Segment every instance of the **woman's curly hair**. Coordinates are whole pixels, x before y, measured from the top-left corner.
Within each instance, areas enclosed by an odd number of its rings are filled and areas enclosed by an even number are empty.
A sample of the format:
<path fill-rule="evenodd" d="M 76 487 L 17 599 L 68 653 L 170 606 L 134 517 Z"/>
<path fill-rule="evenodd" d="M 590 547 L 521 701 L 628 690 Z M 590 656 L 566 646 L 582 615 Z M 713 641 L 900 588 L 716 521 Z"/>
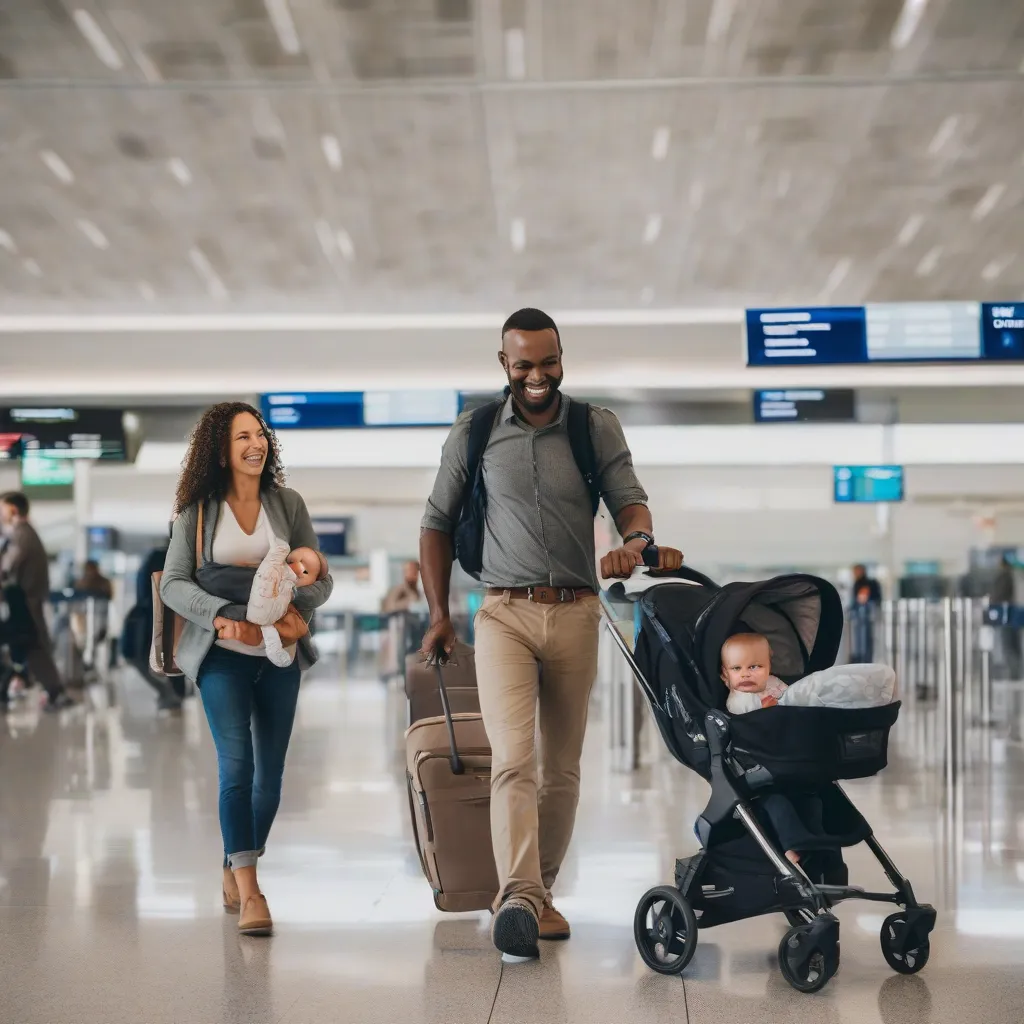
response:
<path fill-rule="evenodd" d="M 194 504 L 214 498 L 225 498 L 231 482 L 231 470 L 227 463 L 230 450 L 230 431 L 235 415 L 247 412 L 257 419 L 268 440 L 268 452 L 260 482 L 261 491 L 274 490 L 285 485 L 285 477 L 276 435 L 266 423 L 259 411 L 247 403 L 237 402 L 223 402 L 213 406 L 205 412 L 191 433 L 187 450 L 178 482 L 174 506 L 175 516 Z"/>

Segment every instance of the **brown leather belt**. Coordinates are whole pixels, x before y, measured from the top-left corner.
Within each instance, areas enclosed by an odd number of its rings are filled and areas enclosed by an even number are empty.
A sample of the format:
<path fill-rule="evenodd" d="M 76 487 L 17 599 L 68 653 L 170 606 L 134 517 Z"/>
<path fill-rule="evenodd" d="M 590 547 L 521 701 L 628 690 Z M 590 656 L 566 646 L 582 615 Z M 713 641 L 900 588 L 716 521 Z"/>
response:
<path fill-rule="evenodd" d="M 587 597 L 594 596 L 594 590 L 588 587 L 576 588 L 561 588 L 546 586 L 535 586 L 515 588 L 488 588 L 488 595 L 505 597 L 506 593 L 510 599 L 521 599 L 543 604 L 550 604 L 571 603 Z"/>

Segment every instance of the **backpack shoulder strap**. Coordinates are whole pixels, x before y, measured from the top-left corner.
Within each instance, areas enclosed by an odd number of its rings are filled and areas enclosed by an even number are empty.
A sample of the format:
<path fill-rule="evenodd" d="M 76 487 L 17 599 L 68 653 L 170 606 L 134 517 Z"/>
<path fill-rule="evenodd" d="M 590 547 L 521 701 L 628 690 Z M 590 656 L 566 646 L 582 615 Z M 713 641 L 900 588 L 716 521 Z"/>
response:
<path fill-rule="evenodd" d="M 504 404 L 504 399 L 488 403 L 474 410 L 471 416 L 467 452 L 467 475 L 463 501 L 471 493 L 481 469 L 484 452 L 496 421 L 497 416 Z"/>
<path fill-rule="evenodd" d="M 590 496 L 593 514 L 597 514 L 601 495 L 596 456 L 591 429 L 590 404 L 570 399 L 567 414 L 567 430 L 574 459 L 587 487 Z"/>

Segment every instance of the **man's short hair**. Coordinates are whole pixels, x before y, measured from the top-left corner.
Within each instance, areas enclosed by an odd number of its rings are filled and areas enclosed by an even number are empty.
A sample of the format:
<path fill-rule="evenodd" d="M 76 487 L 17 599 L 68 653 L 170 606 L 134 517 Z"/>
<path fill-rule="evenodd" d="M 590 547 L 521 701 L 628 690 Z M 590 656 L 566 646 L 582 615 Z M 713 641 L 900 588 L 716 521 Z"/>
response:
<path fill-rule="evenodd" d="M 0 496 L 0 502 L 8 504 L 12 506 L 20 516 L 24 518 L 28 516 L 30 508 L 30 503 L 28 498 L 21 492 L 9 492 Z"/>
<path fill-rule="evenodd" d="M 503 340 L 507 333 L 514 330 L 531 332 L 535 331 L 552 330 L 555 334 L 561 351 L 561 341 L 559 331 L 553 319 L 546 313 L 538 309 L 526 307 L 517 311 L 508 318 L 503 326 L 501 334 Z"/>

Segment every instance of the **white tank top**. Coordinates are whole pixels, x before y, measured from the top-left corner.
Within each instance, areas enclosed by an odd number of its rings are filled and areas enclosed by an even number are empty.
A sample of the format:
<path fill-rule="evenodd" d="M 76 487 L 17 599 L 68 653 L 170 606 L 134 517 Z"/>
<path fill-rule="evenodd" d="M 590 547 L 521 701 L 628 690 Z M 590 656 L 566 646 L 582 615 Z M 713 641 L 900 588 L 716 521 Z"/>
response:
<path fill-rule="evenodd" d="M 250 536 L 243 531 L 227 501 L 221 501 L 219 517 L 215 527 L 211 554 L 214 562 L 231 565 L 258 566 L 269 552 L 271 534 L 265 510 L 261 508 L 254 531 Z M 217 645 L 226 649 L 253 656 L 265 656 L 266 650 L 263 641 L 257 646 L 249 646 L 235 639 L 216 640 Z"/>

